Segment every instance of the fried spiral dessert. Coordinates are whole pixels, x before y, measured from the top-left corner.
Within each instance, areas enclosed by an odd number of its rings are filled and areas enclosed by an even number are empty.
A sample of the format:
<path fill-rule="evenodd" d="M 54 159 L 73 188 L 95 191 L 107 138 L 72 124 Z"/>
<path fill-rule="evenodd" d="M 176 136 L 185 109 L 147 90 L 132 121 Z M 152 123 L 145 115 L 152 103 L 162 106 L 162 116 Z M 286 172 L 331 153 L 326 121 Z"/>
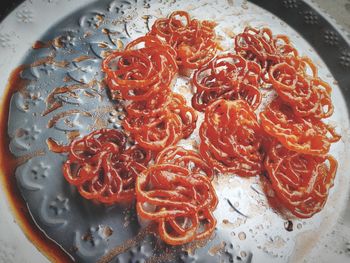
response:
<path fill-rule="evenodd" d="M 248 60 L 254 61 L 260 65 L 262 69 L 262 73 L 261 77 L 265 82 L 269 83 L 269 77 L 268 73 L 271 66 L 283 62 L 287 59 L 291 59 L 298 56 L 298 51 L 295 49 L 286 35 L 278 35 L 274 36 L 269 28 L 258 29 L 250 27 L 246 27 L 242 33 L 238 34 L 235 38 L 235 51 L 240 55 Z"/>
<path fill-rule="evenodd" d="M 195 71 L 192 80 L 193 85 L 196 90 L 192 99 L 192 106 L 199 111 L 203 111 L 214 101 L 220 99 L 235 100 L 242 99 L 247 101 L 254 110 L 259 106 L 262 98 L 259 89 L 259 85 L 261 70 L 259 65 L 254 62 L 245 60 L 243 57 L 232 54 L 225 54 L 223 55 L 219 55 L 208 64 Z"/>
<path fill-rule="evenodd" d="M 289 104 L 293 108 L 294 114 L 300 117 L 305 117 L 321 119 L 331 116 L 334 110 L 330 95 L 332 90 L 330 86 L 319 78 L 307 76 L 304 72 L 299 71 L 287 63 L 283 62 L 272 66 L 269 72 L 269 78 L 272 85 L 282 100 Z"/>
<path fill-rule="evenodd" d="M 200 138 L 201 140 L 199 150 L 204 159 L 208 161 L 209 165 L 224 173 L 233 173 L 242 176 L 252 176 L 260 174 L 262 170 L 263 153 L 262 152 L 262 131 L 258 122 L 255 114 L 246 101 L 241 100 L 229 101 L 221 99 L 211 104 L 207 109 L 205 113 L 205 119 L 200 128 Z"/>
<path fill-rule="evenodd" d="M 288 149 L 294 151 L 305 154 L 318 155 L 328 154 L 331 144 L 340 140 L 340 137 L 332 126 L 324 123 L 320 120 L 311 118 L 303 118 L 295 115 L 293 109 L 287 104 L 283 102 L 280 98 L 277 98 L 272 101 L 260 115 L 261 124 L 264 130 L 270 135 L 275 138 L 284 146 Z"/>
<path fill-rule="evenodd" d="M 267 172 L 267 179 L 264 184 L 272 205 L 280 209 L 286 209 L 299 218 L 308 218 L 312 216 L 323 208 L 328 197 L 329 190 L 333 185 L 334 180 L 337 168 L 337 161 L 330 155 L 321 156 L 323 157 L 307 155 L 288 150 L 276 140 L 272 144 L 267 154 L 265 161 L 265 165 Z"/>
<path fill-rule="evenodd" d="M 200 21 L 196 19 L 192 19 L 188 13 L 184 11 L 175 11 L 167 18 L 161 18 L 156 20 L 151 29 L 149 35 L 155 36 L 164 41 L 174 48 L 176 51 L 176 60 L 178 65 L 183 71 L 187 69 L 195 69 L 207 63 L 215 56 L 218 46 L 214 29 L 217 24 L 213 21 Z"/>
<path fill-rule="evenodd" d="M 63 174 L 66 180 L 71 184 L 76 186 L 79 192 L 84 198 L 94 200 L 102 203 L 111 204 L 122 202 L 129 202 L 135 198 L 135 181 L 138 174 L 144 170 L 150 159 L 150 152 L 141 148 L 140 146 L 136 145 L 128 147 L 126 143 L 126 138 L 125 134 L 119 131 L 110 129 L 101 129 L 93 132 L 86 136 L 76 139 L 70 144 L 68 158 L 63 165 Z"/>
<path fill-rule="evenodd" d="M 102 69 L 106 74 L 106 81 L 108 86 L 111 91 L 116 91 L 120 92 L 122 99 L 138 102 L 143 101 L 154 100 L 154 98 L 161 99 L 158 94 L 162 94 L 164 97 L 171 92 L 171 86 L 178 70 L 175 59 L 175 52 L 173 48 L 159 40 L 158 38 L 150 36 L 143 36 L 129 43 L 126 47 L 124 51 L 115 51 L 103 60 Z"/>
<path fill-rule="evenodd" d="M 138 215 L 143 219 L 155 222 L 158 226 L 158 233 L 162 240 L 168 244 L 173 245 L 180 245 L 197 240 L 209 238 L 215 229 L 216 221 L 212 213 L 216 207 L 218 200 L 214 189 L 209 178 L 202 174 L 191 171 L 182 166 L 168 163 L 163 163 L 154 165 L 145 170 L 138 176 L 136 184 L 137 208 Z"/>
<path fill-rule="evenodd" d="M 145 111 L 139 114 L 133 110 L 129 113 L 130 107 L 127 110 L 127 117 L 123 122 L 123 126 L 135 139 L 142 147 L 157 152 L 169 146 L 174 145 L 180 140 L 191 135 L 196 126 L 197 116 L 196 112 L 191 108 L 187 106 L 184 97 L 179 94 L 171 93 L 166 104 L 162 107 L 155 110 Z"/>

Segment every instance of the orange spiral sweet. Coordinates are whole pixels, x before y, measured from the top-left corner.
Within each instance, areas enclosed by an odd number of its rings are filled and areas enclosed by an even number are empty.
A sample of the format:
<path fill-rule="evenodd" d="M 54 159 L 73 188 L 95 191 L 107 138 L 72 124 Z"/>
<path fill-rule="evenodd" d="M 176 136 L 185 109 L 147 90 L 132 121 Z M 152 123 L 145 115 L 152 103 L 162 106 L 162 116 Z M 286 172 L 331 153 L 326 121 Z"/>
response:
<path fill-rule="evenodd" d="M 274 99 L 260 115 L 261 124 L 264 130 L 270 135 L 280 141 L 280 143 L 288 149 L 294 151 L 305 154 L 318 155 L 322 155 L 327 154 L 330 148 L 331 144 L 340 140 L 340 136 L 336 132 L 334 128 L 322 122 L 321 120 L 309 118 L 303 118 L 295 115 L 293 109 L 279 98 Z"/>
<path fill-rule="evenodd" d="M 176 59 L 180 68 L 185 69 L 195 69 L 207 63 L 215 56 L 218 46 L 216 42 L 216 35 L 214 30 L 216 23 L 212 21 L 200 21 L 196 19 L 192 19 L 188 13 L 184 11 L 175 11 L 167 18 L 163 18 L 157 19 L 153 25 L 149 34 L 163 40 L 176 50 Z"/>
<path fill-rule="evenodd" d="M 172 48 L 153 36 L 143 36 L 129 43 L 126 47 L 124 51 L 116 51 L 109 55 L 102 63 L 102 69 L 106 74 L 106 79 L 109 89 L 120 92 L 123 99 L 134 101 L 146 101 L 160 94 L 165 95 L 170 92 L 171 85 L 177 73 L 178 69 L 174 58 L 175 52 Z"/>
<path fill-rule="evenodd" d="M 307 155 L 288 150 L 282 145 L 278 141 L 274 141 L 271 146 L 266 156 L 265 165 L 267 172 L 267 180 L 265 180 L 265 186 L 267 193 L 271 188 L 273 191 L 271 198 L 273 204 L 279 208 L 286 209 L 294 215 L 300 218 L 308 218 L 318 212 L 323 208 L 328 197 L 329 190 L 333 185 L 334 180 L 337 168 L 337 162 L 332 156 L 328 155 L 322 157 Z"/>
<path fill-rule="evenodd" d="M 246 27 L 243 33 L 238 34 L 235 38 L 235 51 L 240 55 L 249 60 L 254 61 L 260 65 L 262 69 L 262 78 L 265 82 L 269 82 L 268 72 L 271 66 L 283 62 L 288 58 L 293 58 L 298 56 L 298 53 L 291 43 L 288 37 L 284 35 L 278 35 L 274 36 L 269 28 L 258 29 L 250 27 Z"/>
<path fill-rule="evenodd" d="M 304 72 L 299 72 L 292 66 L 284 62 L 284 63 L 277 64 L 271 67 L 269 73 L 269 78 L 272 85 L 282 100 L 288 103 L 292 108 L 295 114 L 301 117 L 322 118 L 326 118 L 332 115 L 334 108 L 330 97 L 331 91 L 331 87 L 325 82 L 318 78 L 306 76 Z"/>
<path fill-rule="evenodd" d="M 193 85 L 196 90 L 192 99 L 192 106 L 199 111 L 205 111 L 205 108 L 214 101 L 220 99 L 235 100 L 242 99 L 247 101 L 254 110 L 260 105 L 261 99 L 261 94 L 259 90 L 259 83 L 261 72 L 260 66 L 254 62 L 248 61 L 240 56 L 232 54 L 226 54 L 224 55 L 219 55 L 208 64 L 195 71 L 192 80 Z"/>
<path fill-rule="evenodd" d="M 252 176 L 260 174 L 262 167 L 263 156 L 262 151 L 262 133 L 255 114 L 247 102 L 242 100 L 230 101 L 221 99 L 211 104 L 207 109 L 205 113 L 205 119 L 200 128 L 200 152 L 204 159 L 213 167 L 224 173 L 234 173 L 240 176 Z"/>
<path fill-rule="evenodd" d="M 135 198 L 135 181 L 138 174 L 144 170 L 150 159 L 150 152 L 143 149 L 137 145 L 131 147 L 127 147 L 126 142 L 126 135 L 119 131 L 108 129 L 102 129 L 93 132 L 86 136 L 75 140 L 70 144 L 68 157 L 63 166 L 63 174 L 66 180 L 71 184 L 77 186 L 79 192 L 84 198 L 98 201 L 102 203 L 112 204 L 122 202 L 129 202 Z"/>
<path fill-rule="evenodd" d="M 158 224 L 158 232 L 162 240 L 171 245 L 179 245 L 198 240 L 209 238 L 215 229 L 216 221 L 212 213 L 217 205 L 217 197 L 209 179 L 203 174 L 192 172 L 184 167 L 174 164 L 164 163 L 154 165 L 145 170 L 138 176 L 136 184 L 137 206 L 137 211 L 139 216 L 144 219 L 153 221 Z"/>

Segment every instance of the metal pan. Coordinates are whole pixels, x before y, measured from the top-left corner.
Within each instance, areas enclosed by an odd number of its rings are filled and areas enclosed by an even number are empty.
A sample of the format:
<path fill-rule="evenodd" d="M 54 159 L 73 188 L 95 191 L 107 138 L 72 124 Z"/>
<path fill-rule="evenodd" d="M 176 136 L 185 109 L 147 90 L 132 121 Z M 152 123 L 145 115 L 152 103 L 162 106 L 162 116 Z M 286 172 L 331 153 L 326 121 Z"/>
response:
<path fill-rule="evenodd" d="M 0 25 L 0 50 L 1 58 L 0 95 L 3 101 L 7 93 L 5 88 L 11 72 L 21 65 L 31 65 L 19 69 L 19 77 L 13 86 L 21 88 L 21 92 L 13 92 L 8 106 L 1 109 L 8 113 L 8 124 L 4 126 L 9 137 L 8 149 L 17 159 L 16 168 L 13 175 L 6 174 L 3 166 L 3 177 L 13 176 L 11 180 L 3 180 L 0 202 L 1 213 L 0 222 L 0 261 L 13 262 L 38 262 L 74 260 L 78 262 L 95 262 L 116 247 L 122 249 L 113 262 L 162 262 L 303 262 L 346 262 L 350 256 L 350 222 L 348 161 L 350 156 L 349 152 L 350 54 L 349 42 L 330 20 L 308 1 L 254 1 L 174 1 L 128 0 L 40 1 L 26 1 L 14 10 Z M 174 10 L 185 10 L 199 19 L 215 19 L 219 24 L 216 30 L 223 40 L 223 49 L 232 50 L 232 36 L 242 31 L 245 26 L 268 27 L 276 34 L 287 34 L 301 54 L 311 57 L 318 66 L 320 77 L 332 85 L 335 113 L 328 121 L 338 127 L 343 139 L 332 147 L 331 152 L 338 160 L 339 166 L 335 184 L 331 191 L 328 202 L 322 212 L 307 220 L 285 218 L 270 209 L 257 177 L 247 179 L 234 176 L 219 176 L 213 181 L 220 201 L 215 214 L 218 222 L 214 237 L 206 243 L 174 248 L 162 245 L 151 235 L 137 235 L 142 229 L 132 207 L 116 206 L 108 207 L 83 200 L 74 188 L 70 187 L 62 177 L 61 166 L 67 155 L 54 153 L 48 149 L 47 140 L 51 138 L 66 145 L 75 132 L 84 135 L 97 128 L 106 127 L 119 129 L 122 115 L 101 84 L 100 65 L 104 51 L 121 47 L 133 39 L 146 33 L 156 18 L 166 16 Z M 188 99 L 192 96 L 188 78 L 179 78 L 174 89 Z M 20 210 L 10 204 L 14 194 L 19 195 L 17 199 L 23 202 Z M 188 141 L 180 143 L 189 148 L 198 138 L 196 131 Z M 48 258 L 44 257 L 33 248 L 38 247 Z M 51 254 L 44 242 L 56 252 Z M 26 220 L 23 214 L 30 215 Z"/>

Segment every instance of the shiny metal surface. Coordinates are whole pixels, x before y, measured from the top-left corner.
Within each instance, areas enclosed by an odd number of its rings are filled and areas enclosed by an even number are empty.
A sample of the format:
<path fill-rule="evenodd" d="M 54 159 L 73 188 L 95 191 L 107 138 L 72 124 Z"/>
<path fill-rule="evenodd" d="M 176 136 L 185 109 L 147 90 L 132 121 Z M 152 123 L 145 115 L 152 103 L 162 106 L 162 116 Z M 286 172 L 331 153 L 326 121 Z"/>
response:
<path fill-rule="evenodd" d="M 147 259 L 157 262 L 294 262 L 323 260 L 330 254 L 330 259 L 343 260 L 350 259 L 350 209 L 348 204 L 349 180 L 349 118 L 345 98 L 334 77 L 325 63 L 303 36 L 273 14 L 247 1 L 138 1 L 134 0 L 110 1 L 103 0 L 85 5 L 74 13 L 70 13 L 57 24 L 47 29 L 46 33 L 37 39 L 47 44 L 44 48 L 29 49 L 21 64 L 32 65 L 22 72 L 21 77 L 28 81 L 26 88 L 12 96 L 8 132 L 11 138 L 10 151 L 18 157 L 36 153 L 37 155 L 16 169 L 17 183 L 38 226 L 78 262 L 94 262 L 115 247 L 136 236 L 141 229 L 132 207 L 115 206 L 107 207 L 84 200 L 62 177 L 61 167 L 66 155 L 49 152 L 47 141 L 50 137 L 60 143 L 67 144 L 75 133 L 83 135 L 102 127 L 119 128 L 123 113 L 118 110 L 120 105 L 110 99 L 102 81 L 100 66 L 104 51 L 121 48 L 131 40 L 146 33 L 156 18 L 167 16 L 171 11 L 183 9 L 199 19 L 212 19 L 218 22 L 217 31 L 225 51 L 232 50 L 233 44 L 232 36 L 248 25 L 259 27 L 268 26 L 276 34 L 287 34 L 301 54 L 309 56 L 319 65 L 319 75 L 334 87 L 333 99 L 336 113 L 328 120 L 337 126 L 343 137 L 342 141 L 333 146 L 331 151 L 340 163 L 335 185 L 324 210 L 311 219 L 303 220 L 282 218 L 270 208 L 260 187 L 258 177 L 246 179 L 235 176 L 218 176 L 214 182 L 220 201 L 215 214 L 218 222 L 215 234 L 209 242 L 198 247 L 190 246 L 176 248 L 166 247 L 150 235 L 143 240 L 135 240 L 135 246 L 115 258 L 116 262 L 143 262 Z M 189 100 L 192 94 L 189 78 L 178 78 L 175 89 Z M 190 149 L 198 141 L 197 130 L 189 140 L 179 143 Z M 306 25 L 320 20 L 317 14 L 303 13 Z M 345 54 L 336 61 L 347 72 L 348 68 L 347 57 L 348 51 L 344 49 Z M 285 9 L 298 8 L 299 1 L 283 1 Z M 24 12 L 20 19 L 32 19 Z M 338 244 L 335 252 L 330 244 Z M 200 117 L 197 124 L 199 128 L 202 117 Z"/>

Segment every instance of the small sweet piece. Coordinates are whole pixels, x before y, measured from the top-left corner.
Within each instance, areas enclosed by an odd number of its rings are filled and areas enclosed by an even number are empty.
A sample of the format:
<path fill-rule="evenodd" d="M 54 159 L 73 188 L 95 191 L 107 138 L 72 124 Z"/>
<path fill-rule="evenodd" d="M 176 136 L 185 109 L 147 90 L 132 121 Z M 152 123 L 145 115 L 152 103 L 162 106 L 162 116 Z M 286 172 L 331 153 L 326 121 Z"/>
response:
<path fill-rule="evenodd" d="M 244 58 L 238 55 L 230 54 L 226 54 L 222 55 L 219 55 L 208 64 L 200 68 L 193 75 L 192 82 L 196 90 L 195 94 L 192 98 L 192 106 L 199 111 L 205 111 L 206 107 L 216 100 L 220 99 L 235 100 L 242 99 L 247 101 L 255 111 L 260 104 L 261 100 L 261 94 L 259 90 L 260 83 L 259 85 L 261 71 L 260 66 L 254 62 L 245 60 Z"/>
<path fill-rule="evenodd" d="M 268 74 L 270 67 L 276 64 L 283 62 L 288 58 L 291 59 L 298 56 L 298 52 L 297 51 L 290 42 L 289 38 L 284 35 L 279 35 L 273 36 L 271 30 L 267 28 L 258 29 L 250 27 L 246 27 L 243 33 L 239 34 L 235 37 L 235 51 L 240 55 L 248 60 L 254 61 L 260 65 L 262 69 L 262 73 L 261 77 L 265 82 L 269 83 L 269 78 Z"/>
<path fill-rule="evenodd" d="M 196 127 L 197 115 L 194 110 L 186 105 L 186 100 L 180 94 L 170 93 L 168 100 L 164 106 L 157 109 L 145 110 L 139 113 L 132 108 L 132 105 L 126 108 L 127 116 L 123 122 L 123 126 L 134 138 L 136 142 L 146 149 L 158 152 L 167 147 L 175 144 L 180 140 L 189 136 Z"/>
<path fill-rule="evenodd" d="M 123 202 L 131 202 L 135 197 L 135 181 L 138 174 L 144 170 L 151 157 L 150 152 L 143 149 L 137 145 L 127 147 L 125 134 L 116 130 L 106 129 L 102 129 L 93 132 L 86 136 L 75 140 L 70 144 L 68 158 L 63 165 L 63 174 L 66 180 L 71 184 L 77 186 L 79 192 L 84 198 L 94 200 L 102 203 L 111 204 Z"/>
<path fill-rule="evenodd" d="M 124 129 L 130 133 L 141 146 L 152 151 L 159 151 L 163 149 L 168 146 L 176 144 L 182 137 L 182 126 L 181 121 L 176 114 L 173 113 L 164 109 L 160 113 L 150 117 L 139 116 L 137 117 L 128 117 L 123 121 L 123 125 Z"/>
<path fill-rule="evenodd" d="M 330 155 L 320 157 L 316 156 L 307 155 L 291 151 L 282 146 L 276 139 L 272 144 L 266 156 L 265 165 L 267 172 L 267 179 L 264 180 L 264 186 L 271 203 L 274 207 L 282 211 L 286 209 L 298 218 L 308 218 L 312 216 L 316 213 L 322 210 L 327 200 L 329 191 L 333 184 L 337 168 L 337 161 Z"/>
<path fill-rule="evenodd" d="M 272 101 L 260 115 L 261 125 L 268 134 L 277 139 L 285 147 L 290 150 L 305 154 L 318 155 L 323 155 L 328 154 L 331 144 L 340 140 L 340 136 L 336 133 L 334 128 L 324 123 L 320 120 L 311 118 L 303 118 L 295 115 L 293 109 L 279 98 L 277 98 Z"/>
<path fill-rule="evenodd" d="M 145 220 L 149 220 L 157 223 L 159 236 L 165 242 L 170 245 L 180 245 L 194 241 L 209 238 L 215 229 L 216 221 L 212 213 L 216 207 L 218 202 L 216 194 L 209 178 L 202 174 L 191 171 L 179 165 L 166 163 L 154 165 L 143 171 L 137 178 L 136 184 L 137 208 L 137 212 L 140 217 Z"/>
<path fill-rule="evenodd" d="M 175 59 L 175 52 L 173 48 L 159 40 L 158 38 L 150 36 L 143 36 L 129 43 L 126 47 L 124 51 L 115 51 L 105 59 L 102 64 L 102 69 L 106 74 L 106 81 L 109 88 L 112 92 L 118 91 L 121 95 L 122 99 L 140 102 L 141 101 L 154 101 L 154 99 L 161 100 L 160 93 L 165 101 L 166 96 L 171 90 L 172 83 L 178 71 L 178 68 Z"/>
<path fill-rule="evenodd" d="M 198 68 L 207 63 L 215 56 L 218 46 L 214 29 L 217 24 L 213 21 L 200 21 L 196 19 L 191 19 L 189 14 L 184 11 L 175 11 L 167 18 L 161 18 L 156 20 L 151 29 L 149 35 L 155 36 L 164 41 L 174 48 L 176 51 L 177 56 L 176 57 L 177 63 L 181 70 L 184 71 Z"/>
<path fill-rule="evenodd" d="M 289 104 L 292 108 L 295 115 L 302 117 L 321 118 L 326 118 L 332 115 L 334 109 L 330 95 L 332 90 L 330 86 L 319 78 L 308 76 L 303 72 L 297 72 L 297 69 L 285 62 L 271 66 L 269 73 L 269 79 L 272 85 L 282 100 Z"/>
<path fill-rule="evenodd" d="M 256 116 L 251 108 L 246 101 L 241 100 L 229 101 L 220 99 L 210 105 L 205 112 L 205 119 L 200 128 L 200 153 L 210 166 L 215 168 L 224 173 L 233 173 L 242 176 L 254 176 L 260 174 L 262 170 L 263 153 L 262 152 L 262 132 Z"/>

